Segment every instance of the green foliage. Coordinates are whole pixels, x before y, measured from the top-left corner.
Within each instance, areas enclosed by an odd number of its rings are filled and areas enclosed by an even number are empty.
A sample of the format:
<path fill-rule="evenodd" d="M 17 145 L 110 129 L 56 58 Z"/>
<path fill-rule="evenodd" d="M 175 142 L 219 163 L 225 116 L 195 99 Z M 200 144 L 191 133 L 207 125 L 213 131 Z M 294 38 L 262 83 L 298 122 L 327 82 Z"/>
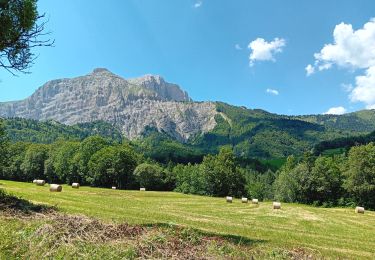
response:
<path fill-rule="evenodd" d="M 43 46 L 50 46 L 53 44 L 48 40 L 40 40 L 39 37 L 45 35 L 44 28 L 45 23 L 37 24 L 37 22 L 45 15 L 39 15 L 37 9 L 37 0 L 1 0 L 0 3 L 0 66 L 11 72 L 13 71 L 11 70 L 25 72 L 32 63 L 34 59 L 34 55 L 31 51 L 31 48 Z"/>
<path fill-rule="evenodd" d="M 217 154 L 221 146 L 228 145 L 232 147 L 236 156 L 246 159 L 254 158 L 266 160 L 281 159 L 291 155 L 301 156 L 305 152 L 311 151 L 316 143 L 315 151 L 330 148 L 330 140 L 338 138 L 336 143 L 348 142 L 347 137 L 352 136 L 351 144 L 362 143 L 363 139 L 370 142 L 374 136 L 369 134 L 366 138 L 354 137 L 367 131 L 373 125 L 371 120 L 375 115 L 373 111 L 366 112 L 366 117 L 360 112 L 349 115 L 354 118 L 359 118 L 363 127 L 357 129 L 350 126 L 351 120 L 343 121 L 340 125 L 330 124 L 331 120 L 341 120 L 339 116 L 319 116 L 297 117 L 276 115 L 260 110 L 252 110 L 240 107 L 231 106 L 223 103 L 216 103 L 218 113 L 215 118 L 217 123 L 214 129 L 207 133 L 197 135 L 184 143 L 151 127 L 146 128 L 141 138 L 131 142 L 138 152 L 160 163 L 166 164 L 170 161 L 176 163 L 201 163 L 205 154 Z M 42 122 L 24 119 L 5 119 L 7 130 L 10 140 L 43 143 L 51 143 L 60 139 L 74 141 L 80 141 L 92 135 L 99 135 L 116 143 L 120 143 L 122 139 L 120 131 L 108 123 L 100 122 L 87 123 L 70 126 L 63 125 L 52 121 Z M 280 163 L 276 163 L 276 167 L 270 163 L 266 168 L 276 170 L 280 167 Z M 321 118 L 314 121 L 313 118 Z"/>
<path fill-rule="evenodd" d="M 201 169 L 205 180 L 207 194 L 215 196 L 225 196 L 229 195 L 240 196 L 244 194 L 244 190 L 245 180 L 243 174 L 235 163 L 235 157 L 232 149 L 227 147 L 223 147 L 220 151 L 218 155 L 215 156 L 209 155 L 205 157 L 202 163 Z"/>
<path fill-rule="evenodd" d="M 34 179 L 44 179 L 45 175 L 44 174 L 45 161 L 47 160 L 48 152 L 48 148 L 46 145 L 42 144 L 30 144 L 27 149 L 22 163 L 20 166 L 21 171 L 24 173 L 23 180 L 27 181 L 31 181 Z"/>
<path fill-rule="evenodd" d="M 3 173 L 2 178 L 12 180 L 24 181 L 28 179 L 26 175 L 22 169 L 21 168 L 22 163 L 24 162 L 25 156 L 27 150 L 30 145 L 29 143 L 17 142 L 19 143 L 10 143 L 7 150 L 7 161 L 6 165 L 5 170 Z"/>
<path fill-rule="evenodd" d="M 140 186 L 145 188 L 148 190 L 166 190 L 165 184 L 166 182 L 166 175 L 164 171 L 160 166 L 153 164 L 148 163 L 145 163 L 138 165 L 136 169 L 134 171 L 134 175 L 137 181 L 139 182 Z"/>
<path fill-rule="evenodd" d="M 120 145 L 108 139 L 117 131 L 109 131 L 110 125 L 99 122 L 86 125 L 66 126 L 50 121 L 46 122 L 18 119 L 6 120 L 8 133 L 15 133 L 30 130 L 31 136 L 37 136 L 36 140 L 48 140 L 41 137 L 50 133 L 52 143 L 47 145 L 21 142 L 8 144 L 4 130 L 0 127 L 0 143 L 3 162 L 6 162 L 0 177 L 5 179 L 29 181 L 35 178 L 46 178 L 49 182 L 64 183 L 79 182 L 83 185 L 109 187 L 114 185 L 121 189 L 143 186 L 150 190 L 175 190 L 179 192 L 215 196 L 240 196 L 244 195 L 262 200 L 276 199 L 289 202 L 300 202 L 309 204 L 329 206 L 334 205 L 347 205 L 354 202 L 371 208 L 375 207 L 370 198 L 374 195 L 375 188 L 373 159 L 375 155 L 371 146 L 352 148 L 348 158 L 346 154 L 328 157 L 315 157 L 310 150 L 312 143 L 322 138 L 327 138 L 338 133 L 334 131 L 330 132 L 323 126 L 286 117 L 282 117 L 257 110 L 234 107 L 219 103 L 216 128 L 210 133 L 198 136 L 189 143 L 180 143 L 167 135 L 150 128 L 146 129 L 143 138 L 127 144 Z M 250 153 L 257 157 L 271 158 L 260 161 L 247 157 Z M 289 156 L 286 161 L 282 156 L 294 153 L 298 156 Z M 105 136 L 89 136 L 99 132 Z M 225 144 L 216 155 L 220 145 Z M 34 133 L 44 133 L 39 137 Z M 281 157 L 272 159 L 276 155 Z"/>
<path fill-rule="evenodd" d="M 275 197 L 278 200 L 288 202 L 293 202 L 297 200 L 297 194 L 298 184 L 293 172 L 292 172 L 296 167 L 298 163 L 295 157 L 293 156 L 289 156 L 286 162 L 283 166 L 278 173 L 277 179 L 276 179 L 274 183 Z"/>
<path fill-rule="evenodd" d="M 205 187 L 206 182 L 202 173 L 201 172 L 201 167 L 197 164 L 193 165 L 189 163 L 188 165 L 184 165 L 178 164 L 173 170 L 176 177 L 176 186 L 175 191 L 184 193 L 189 194 L 193 194 L 204 195 L 208 194 Z"/>
<path fill-rule="evenodd" d="M 237 107 L 218 102 L 216 103 L 219 114 L 216 117 L 217 126 L 210 132 L 197 137 L 191 141 L 194 145 L 209 153 L 216 153 L 221 145 L 229 145 L 233 147 L 236 156 L 266 159 L 282 158 L 291 155 L 301 155 L 305 152 L 311 150 L 315 144 L 322 141 L 340 137 L 347 137 L 349 134 L 354 135 L 369 129 L 369 128 L 352 129 L 348 121 L 346 125 L 342 123 L 341 127 L 337 126 L 328 127 L 323 123 L 320 124 L 312 120 L 313 116 L 308 118 L 276 115 L 260 110 L 252 110 L 241 107 Z M 367 119 L 363 119 L 363 123 L 367 122 Z"/>
<path fill-rule="evenodd" d="M 321 142 L 315 145 L 314 150 L 315 154 L 327 154 L 329 155 L 333 153 L 336 154 L 341 154 L 348 151 L 351 147 L 359 145 L 363 145 L 367 144 L 371 142 L 375 142 L 375 131 L 371 132 L 371 133 L 364 135 L 355 136 L 338 138 L 331 140 Z"/>
<path fill-rule="evenodd" d="M 164 133 L 160 133 L 155 129 L 147 128 L 142 137 L 139 139 L 133 142 L 138 152 L 142 152 L 147 157 L 164 164 L 170 162 L 187 164 L 188 163 L 198 163 L 202 161 L 204 154 L 199 148 L 191 146 L 192 145 L 182 143 L 172 138 Z"/>
<path fill-rule="evenodd" d="M 270 170 L 264 173 L 260 173 L 253 170 L 249 170 L 244 173 L 246 177 L 246 184 L 247 182 L 246 188 L 247 194 L 249 198 L 256 198 L 260 200 L 260 201 L 265 200 L 271 200 L 274 198 L 273 185 L 273 184 L 275 180 L 275 173 Z"/>
<path fill-rule="evenodd" d="M 343 178 L 340 167 L 343 163 L 343 159 L 339 157 L 330 158 L 324 157 L 318 157 L 315 161 L 311 173 L 308 177 L 306 184 L 307 188 L 305 196 L 307 198 L 306 203 L 318 203 L 320 206 L 324 203 L 333 205 L 337 205 L 339 200 L 343 194 L 343 190 L 342 186 Z"/>
<path fill-rule="evenodd" d="M 76 164 L 78 173 L 80 177 L 81 181 L 83 181 L 83 183 L 91 183 L 92 179 L 88 180 L 87 178 L 89 169 L 88 168 L 88 164 L 92 156 L 97 152 L 108 145 L 107 141 L 102 138 L 98 136 L 91 136 L 82 141 L 79 148 L 78 152 L 75 155 L 73 161 Z"/>
<path fill-rule="evenodd" d="M 353 147 L 349 152 L 348 158 L 344 155 L 329 157 L 320 156 L 316 158 L 307 153 L 298 163 L 292 158 L 288 158 L 287 163 L 279 170 L 277 179 L 274 184 L 276 199 L 288 202 L 297 202 L 310 204 L 327 206 L 340 205 L 344 206 L 353 205 L 361 205 L 371 209 L 375 209 L 375 204 L 372 199 L 375 195 L 375 145 L 371 143 L 365 146 Z"/>
<path fill-rule="evenodd" d="M 55 180 L 53 181 L 59 180 L 64 183 L 70 184 L 73 182 L 81 182 L 80 174 L 79 176 L 77 166 L 75 163 L 75 156 L 79 149 L 80 145 L 78 142 L 58 142 L 51 146 L 53 147 L 50 150 L 49 158 L 45 164 L 51 163 L 50 168 L 45 167 L 45 171 L 48 180 Z"/>
<path fill-rule="evenodd" d="M 83 123 L 71 126 L 69 126 L 53 121 L 40 121 L 28 119 L 16 118 L 12 118 L 10 119 L 5 119 L 6 130 L 10 140 L 14 142 L 21 141 L 26 142 L 43 143 L 47 144 L 52 143 L 58 140 L 80 141 L 88 137 L 97 135 L 107 139 L 115 143 L 121 143 L 122 139 L 122 135 L 121 132 L 110 124 L 102 121 L 98 121 L 90 123 Z"/>
<path fill-rule="evenodd" d="M 5 130 L 3 123 L 3 121 L 0 117 L 0 176 L 4 174 L 4 169 L 7 156 L 7 138 Z"/>
<path fill-rule="evenodd" d="M 373 110 L 363 110 L 358 112 L 343 114 L 345 115 L 318 115 L 298 116 L 295 118 L 308 122 L 325 126 L 328 129 L 332 129 L 344 131 L 349 131 L 353 133 L 357 132 L 358 133 L 372 132 L 375 128 L 375 114 Z"/>
<path fill-rule="evenodd" d="M 176 177 L 176 191 L 195 194 L 217 196 L 223 196 L 232 195 L 238 197 L 245 194 L 245 183 L 246 181 L 243 173 L 237 165 L 233 152 L 230 148 L 225 147 L 220 150 L 219 155 L 208 155 L 204 157 L 202 164 L 198 165 L 193 165 L 189 164 L 185 166 L 181 165 L 176 166 L 174 170 Z"/>
<path fill-rule="evenodd" d="M 132 148 L 126 145 L 119 146 L 115 146 L 105 147 L 99 150 L 92 155 L 88 163 L 88 170 L 89 170 L 86 174 L 86 181 L 94 186 L 107 187 L 115 186 L 121 189 L 130 188 L 133 182 L 133 172 L 137 164 L 137 160 L 136 155 Z"/>
<path fill-rule="evenodd" d="M 372 143 L 364 146 L 354 147 L 349 151 L 347 170 L 344 172 L 347 178 L 345 183 L 345 187 L 353 197 L 356 203 L 375 209 L 375 145 Z"/>

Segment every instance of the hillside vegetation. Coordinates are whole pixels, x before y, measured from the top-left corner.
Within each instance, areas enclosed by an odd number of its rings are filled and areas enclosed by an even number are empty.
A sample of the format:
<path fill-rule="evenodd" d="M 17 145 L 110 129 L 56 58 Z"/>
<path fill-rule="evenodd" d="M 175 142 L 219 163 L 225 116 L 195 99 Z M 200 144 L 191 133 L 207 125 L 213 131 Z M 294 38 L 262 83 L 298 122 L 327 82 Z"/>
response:
<path fill-rule="evenodd" d="M 110 139 L 115 142 L 121 142 L 122 138 L 121 132 L 110 124 L 102 121 L 100 121 L 89 123 L 84 123 L 70 126 L 53 121 L 39 121 L 30 119 L 18 118 L 3 119 L 9 139 L 14 142 L 18 141 L 49 144 L 58 140 L 77 141 L 82 140 L 90 136 L 97 135 Z"/>
<path fill-rule="evenodd" d="M 364 214 L 355 214 L 353 209 L 330 208 L 330 209 L 283 203 L 281 210 L 273 210 L 270 202 L 264 202 L 259 205 L 243 204 L 237 199 L 231 204 L 225 202 L 224 198 L 214 198 L 167 192 L 151 192 L 127 191 L 82 187 L 78 190 L 64 185 L 62 193 L 50 193 L 47 187 L 40 187 L 32 184 L 7 181 L 1 181 L 1 187 L 7 191 L 36 203 L 43 203 L 53 206 L 57 206 L 63 213 L 76 214 L 83 214 L 90 217 L 96 217 L 107 223 L 152 224 L 164 224 L 195 228 L 202 231 L 219 235 L 230 238 L 236 238 L 237 244 L 246 245 L 248 256 L 252 254 L 256 256 L 263 252 L 263 258 L 291 258 L 287 254 L 283 256 L 282 251 L 290 252 L 294 250 L 299 250 L 317 258 L 323 257 L 328 258 L 370 259 L 375 257 L 375 213 L 368 211 Z M 8 221 L 0 217 L 0 236 L 7 238 L 13 236 L 17 239 L 17 234 L 10 227 L 16 230 L 25 229 L 23 244 L 28 236 L 32 236 L 37 227 L 44 223 L 42 219 L 26 224 L 19 220 Z M 85 248 L 81 242 L 81 253 L 87 252 L 91 248 Z M 100 251 L 101 246 L 96 245 L 96 251 Z M 78 250 L 77 245 L 70 250 Z M 64 242 L 58 246 L 63 247 Z M 0 249 L 5 247 L 1 244 Z"/>
<path fill-rule="evenodd" d="M 336 139 L 340 140 L 370 133 L 375 130 L 375 112 L 371 110 L 361 111 L 340 116 L 334 115 L 286 116 L 272 114 L 262 110 L 253 110 L 241 107 L 232 106 L 221 102 L 216 102 L 216 109 L 219 113 L 215 118 L 217 125 L 212 131 L 194 136 L 186 142 L 182 142 L 167 134 L 152 127 L 146 127 L 141 136 L 132 141 L 154 159 L 164 163 L 169 161 L 180 162 L 197 162 L 201 160 L 204 154 L 218 152 L 221 146 L 226 145 L 233 147 L 235 155 L 248 158 L 271 159 L 282 158 L 291 155 L 301 155 L 305 152 L 312 150 L 314 146 L 325 141 Z M 123 138 L 120 130 L 108 123 L 100 121 L 69 126 L 52 121 L 41 122 L 33 120 L 15 118 L 17 119 L 5 119 L 9 138 L 13 141 L 19 141 L 41 143 L 51 143 L 59 139 L 70 140 L 82 140 L 88 136 L 97 135 L 120 142 Z"/>
<path fill-rule="evenodd" d="M 352 147 L 354 146 L 363 145 L 373 142 L 375 142 L 375 131 L 371 132 L 370 134 L 348 137 L 337 138 L 335 139 L 321 142 L 314 146 L 314 153 L 317 154 L 338 154 L 346 152 Z"/>
<path fill-rule="evenodd" d="M 223 103 L 217 102 L 217 111 L 222 113 L 216 117 L 217 125 L 212 131 L 196 138 L 191 142 L 199 147 L 217 150 L 220 145 L 231 145 L 237 155 L 259 158 L 279 158 L 286 157 L 290 155 L 300 155 L 307 151 L 311 150 L 315 144 L 327 140 L 343 137 L 355 136 L 363 133 L 367 133 L 375 129 L 375 114 L 373 110 L 359 112 L 341 116 L 322 115 L 306 116 L 284 116 L 269 113 L 263 110 L 254 110 L 233 106 Z"/>
<path fill-rule="evenodd" d="M 0 146 L 1 144 L 0 178 L 18 181 L 31 181 L 35 179 L 44 179 L 50 182 L 70 184 L 74 182 L 97 187 L 110 187 L 115 186 L 121 189 L 136 189 L 143 187 L 153 190 L 166 191 L 175 191 L 190 194 L 217 196 L 239 196 L 255 197 L 261 200 L 276 199 L 286 202 L 295 202 L 326 206 L 351 206 L 358 205 L 375 210 L 373 198 L 375 194 L 375 145 L 371 143 L 367 145 L 351 148 L 348 154 L 330 157 L 315 156 L 309 151 L 298 157 L 289 156 L 284 165 L 280 159 L 263 162 L 236 155 L 231 146 L 223 146 L 218 154 L 201 155 L 166 138 L 160 140 L 159 146 L 156 154 L 151 154 L 148 142 L 136 143 L 123 142 L 117 143 L 99 136 L 91 136 L 81 141 L 70 141 L 58 140 L 50 144 L 41 144 L 21 142 L 8 143 L 4 129 L 0 124 Z M 181 161 L 185 156 L 196 161 Z M 154 160 L 153 156 L 158 156 L 161 163 Z M 151 132 L 150 137 L 156 132 Z"/>
<path fill-rule="evenodd" d="M 298 116 L 294 118 L 302 120 L 309 122 L 319 124 L 331 129 L 356 132 L 371 132 L 375 130 L 375 110 L 363 110 L 355 112 L 339 115 L 314 115 Z"/>

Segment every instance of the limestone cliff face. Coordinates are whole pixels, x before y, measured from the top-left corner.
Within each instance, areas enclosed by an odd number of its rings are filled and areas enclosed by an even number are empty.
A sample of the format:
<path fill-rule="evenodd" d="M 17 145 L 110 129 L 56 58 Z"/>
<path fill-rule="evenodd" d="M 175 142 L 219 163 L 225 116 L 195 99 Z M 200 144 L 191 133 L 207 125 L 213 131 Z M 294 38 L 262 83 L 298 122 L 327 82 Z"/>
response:
<path fill-rule="evenodd" d="M 159 76 L 147 75 L 139 78 L 127 80 L 116 75 L 105 69 L 100 68 L 87 75 L 70 79 L 61 79 L 49 81 L 41 87 L 31 96 L 25 100 L 10 102 L 0 103 L 0 117 L 20 117 L 41 120 L 51 119 L 69 125 L 86 122 L 101 120 L 109 122 L 121 129 L 124 135 L 131 139 L 139 137 L 147 126 L 153 127 L 170 135 L 181 141 L 186 141 L 194 135 L 212 130 L 216 124 L 214 117 L 217 113 L 215 103 L 209 102 L 193 102 L 188 95 L 177 85 L 169 83 Z"/>

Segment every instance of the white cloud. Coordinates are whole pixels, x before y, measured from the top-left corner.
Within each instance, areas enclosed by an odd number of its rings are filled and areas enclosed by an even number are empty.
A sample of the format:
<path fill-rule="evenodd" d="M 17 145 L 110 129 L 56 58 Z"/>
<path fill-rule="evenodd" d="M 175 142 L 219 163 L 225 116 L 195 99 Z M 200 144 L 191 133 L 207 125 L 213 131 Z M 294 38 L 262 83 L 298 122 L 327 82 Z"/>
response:
<path fill-rule="evenodd" d="M 356 77 L 355 81 L 356 83 L 350 95 L 350 98 L 352 102 L 361 102 L 365 103 L 367 108 L 372 110 L 375 106 L 375 66 L 369 67 L 366 71 L 365 75 L 359 76 Z"/>
<path fill-rule="evenodd" d="M 340 106 L 338 107 L 334 107 L 330 108 L 327 112 L 323 113 L 324 114 L 329 115 L 327 114 L 336 115 L 341 115 L 346 113 L 347 111 L 344 107 Z"/>
<path fill-rule="evenodd" d="M 321 70 L 330 68 L 334 64 L 340 67 L 356 69 L 360 68 L 364 69 L 375 65 L 375 20 L 374 18 L 364 25 L 362 29 L 354 30 L 351 24 L 339 23 L 335 28 L 333 34 L 334 40 L 334 44 L 326 44 L 319 53 L 315 53 L 314 56 Z"/>
<path fill-rule="evenodd" d="M 312 75 L 315 71 L 315 68 L 310 64 L 305 67 L 306 73 L 307 77 L 308 76 Z"/>
<path fill-rule="evenodd" d="M 202 6 L 203 2 L 201 1 L 197 1 L 193 6 L 194 8 L 198 8 Z"/>
<path fill-rule="evenodd" d="M 273 95 L 279 95 L 279 91 L 277 90 L 268 88 L 266 91 L 266 93 Z"/>
<path fill-rule="evenodd" d="M 283 48 L 286 44 L 286 43 L 285 39 L 279 38 L 275 38 L 272 42 L 268 42 L 262 38 L 257 38 L 257 39 L 249 43 L 248 48 L 251 49 L 251 53 L 249 57 L 250 62 L 250 66 L 253 66 L 255 61 L 275 61 L 274 55 L 277 53 L 281 53 Z"/>
<path fill-rule="evenodd" d="M 327 70 L 331 68 L 332 67 L 332 63 L 326 63 L 318 66 L 319 71 Z"/>
<path fill-rule="evenodd" d="M 349 99 L 353 102 L 361 102 L 365 103 L 367 108 L 375 108 L 375 18 L 371 18 L 369 22 L 365 23 L 361 29 L 354 30 L 352 24 L 341 23 L 335 26 L 333 33 L 333 43 L 325 44 L 323 48 L 319 52 L 314 54 L 315 60 L 313 69 L 321 71 L 330 69 L 335 65 L 341 68 L 345 68 L 351 70 L 358 70 L 365 71 L 365 74 L 355 78 L 355 85 L 346 88 L 347 92 L 349 92 Z"/>
<path fill-rule="evenodd" d="M 235 49 L 238 50 L 242 50 L 242 46 L 241 48 L 240 44 L 235 44 Z"/>

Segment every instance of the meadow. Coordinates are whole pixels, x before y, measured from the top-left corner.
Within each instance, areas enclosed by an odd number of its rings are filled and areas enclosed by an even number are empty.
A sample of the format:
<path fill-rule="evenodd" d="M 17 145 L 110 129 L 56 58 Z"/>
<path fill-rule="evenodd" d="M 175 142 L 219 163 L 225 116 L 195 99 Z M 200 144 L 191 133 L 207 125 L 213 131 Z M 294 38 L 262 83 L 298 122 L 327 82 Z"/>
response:
<path fill-rule="evenodd" d="M 34 184 L 0 180 L 0 187 L 12 194 L 35 203 L 56 206 L 60 212 L 75 215 L 83 215 L 99 219 L 105 223 L 120 223 L 156 225 L 166 225 L 186 227 L 221 236 L 235 239 L 236 243 L 243 244 L 255 251 L 274 252 L 280 249 L 294 250 L 299 249 L 305 250 L 316 258 L 367 259 L 375 259 L 375 212 L 367 211 L 363 214 L 355 214 L 352 208 L 320 208 L 304 205 L 282 203 L 282 210 L 272 210 L 272 202 L 262 202 L 258 205 L 240 203 L 240 199 L 235 199 L 233 203 L 226 203 L 224 198 L 218 198 L 180 194 L 172 192 L 132 191 L 85 187 L 76 190 L 64 184 L 62 193 L 50 193 L 48 185 L 41 187 Z M 18 225 L 16 219 L 11 221 L 0 214 L 0 224 L 5 225 Z M 0 234 L 5 242 L 6 232 L 3 230 Z M 41 220 L 31 220 L 37 223 Z"/>

